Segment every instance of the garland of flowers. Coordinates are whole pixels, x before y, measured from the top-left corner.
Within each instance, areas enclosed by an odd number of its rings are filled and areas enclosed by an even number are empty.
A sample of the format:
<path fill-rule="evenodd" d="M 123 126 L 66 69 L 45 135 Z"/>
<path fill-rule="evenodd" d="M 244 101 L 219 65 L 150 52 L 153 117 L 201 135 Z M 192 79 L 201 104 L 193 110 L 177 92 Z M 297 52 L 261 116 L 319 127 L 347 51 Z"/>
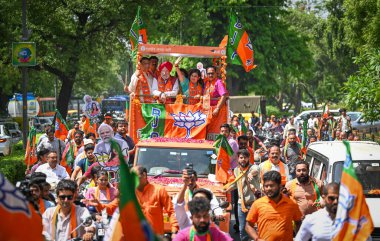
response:
<path fill-rule="evenodd" d="M 155 178 L 151 176 L 148 176 L 148 180 L 150 183 L 159 184 L 165 186 L 166 186 L 170 184 L 178 184 L 182 185 L 183 183 L 183 179 L 180 177 L 164 177 L 160 176 Z M 197 183 L 200 186 L 218 186 L 222 187 L 222 184 L 217 182 L 213 182 L 206 178 L 198 178 Z"/>
<path fill-rule="evenodd" d="M 153 142 L 158 143 L 156 142 L 163 143 L 169 142 L 184 143 L 201 143 L 199 144 L 207 143 L 212 145 L 214 143 L 213 141 L 198 139 L 177 138 L 176 137 L 172 138 L 158 137 L 154 138 L 143 140 L 140 141 L 146 143 L 148 142 L 149 143 Z"/>

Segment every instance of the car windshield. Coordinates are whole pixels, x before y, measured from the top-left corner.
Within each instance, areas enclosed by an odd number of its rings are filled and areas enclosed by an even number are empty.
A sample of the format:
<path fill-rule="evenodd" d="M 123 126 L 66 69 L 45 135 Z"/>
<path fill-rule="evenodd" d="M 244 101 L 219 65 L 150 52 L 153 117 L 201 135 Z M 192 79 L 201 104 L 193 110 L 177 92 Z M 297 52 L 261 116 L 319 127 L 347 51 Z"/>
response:
<path fill-rule="evenodd" d="M 347 113 L 347 114 L 351 119 L 351 121 L 355 121 L 360 117 L 360 113 Z"/>
<path fill-rule="evenodd" d="M 15 124 L 13 123 L 4 123 L 4 124 L 7 128 L 9 130 L 16 130 L 17 129 Z"/>
<path fill-rule="evenodd" d="M 43 124 L 51 124 L 51 121 L 48 119 L 40 119 L 40 123 Z"/>
<path fill-rule="evenodd" d="M 146 168 L 148 172 L 148 175 L 159 175 L 161 174 L 167 176 L 180 176 L 187 163 L 193 163 L 193 169 L 197 172 L 198 176 L 205 176 L 210 173 L 214 173 L 216 160 L 215 159 L 211 165 L 212 157 L 211 157 L 214 153 L 214 149 L 190 149 L 170 148 L 142 147 L 138 149 L 137 158 L 138 162 L 137 164 Z"/>
<path fill-rule="evenodd" d="M 353 166 L 355 170 L 357 177 L 362 185 L 364 192 L 367 197 L 375 197 L 373 196 L 380 197 L 380 160 L 377 161 L 353 161 Z M 333 178 L 334 182 L 340 182 L 344 163 L 343 161 L 334 164 L 334 169 Z"/>

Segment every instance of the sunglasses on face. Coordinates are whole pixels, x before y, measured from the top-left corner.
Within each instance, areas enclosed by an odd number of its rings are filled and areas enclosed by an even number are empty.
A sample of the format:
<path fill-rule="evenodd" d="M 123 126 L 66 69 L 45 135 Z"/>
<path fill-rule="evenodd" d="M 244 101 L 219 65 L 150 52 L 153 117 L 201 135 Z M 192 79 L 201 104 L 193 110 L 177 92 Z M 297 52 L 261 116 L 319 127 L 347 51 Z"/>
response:
<path fill-rule="evenodd" d="M 72 200 L 73 199 L 73 195 L 61 195 L 57 197 L 61 198 L 59 199 L 63 201 L 64 199 L 65 201 L 67 197 L 68 200 Z"/>
<path fill-rule="evenodd" d="M 339 197 L 331 196 L 329 196 L 327 197 L 330 202 L 335 202 L 333 201 L 338 200 Z"/>

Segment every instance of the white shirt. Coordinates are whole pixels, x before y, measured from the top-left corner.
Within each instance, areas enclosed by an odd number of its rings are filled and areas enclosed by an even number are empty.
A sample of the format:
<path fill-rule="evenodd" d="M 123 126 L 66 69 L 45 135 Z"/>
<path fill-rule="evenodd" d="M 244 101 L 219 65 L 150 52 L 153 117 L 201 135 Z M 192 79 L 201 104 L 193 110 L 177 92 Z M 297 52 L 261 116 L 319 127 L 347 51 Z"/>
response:
<path fill-rule="evenodd" d="M 306 216 L 294 241 L 302 241 L 306 240 L 319 241 L 331 241 L 334 228 L 333 221 L 327 212 L 326 207 Z"/>
<path fill-rule="evenodd" d="M 178 80 L 177 78 L 173 86 L 172 91 L 166 91 L 164 92 L 166 96 L 170 97 L 174 97 L 177 96 L 179 89 Z M 161 92 L 160 92 L 157 87 L 157 89 L 156 89 L 152 91 L 154 96 L 160 96 Z M 169 81 L 171 80 L 166 80 Z"/>
<path fill-rule="evenodd" d="M 316 118 L 310 119 L 312 118 L 308 119 L 308 128 L 314 129 L 315 127 Z"/>
<path fill-rule="evenodd" d="M 179 225 L 180 230 L 188 227 L 192 225 L 192 222 L 190 218 L 191 214 L 190 211 L 186 211 L 185 208 L 186 204 L 184 200 L 182 203 L 177 203 L 178 193 L 172 201 L 174 206 L 175 214 L 177 220 Z M 212 210 L 214 210 L 214 214 L 218 216 L 222 216 L 223 212 L 222 208 L 219 207 L 219 203 L 215 195 L 213 195 L 213 197 L 210 203 L 211 209 Z M 189 202 L 190 200 L 191 202 L 192 198 L 189 194 Z M 187 188 L 186 193 L 188 190 Z"/>
<path fill-rule="evenodd" d="M 46 174 L 47 176 L 46 182 L 47 181 L 50 185 L 54 184 L 54 187 L 60 180 L 64 179 L 68 179 L 70 178 L 65 168 L 61 166 L 58 163 L 54 169 L 50 167 L 49 163 L 46 163 L 41 165 L 36 169 L 35 173 L 36 172 L 41 172 Z"/>
<path fill-rule="evenodd" d="M 55 211 L 57 207 L 53 207 L 47 209 L 42 216 L 43 225 L 44 229 L 43 234 L 47 240 L 65 241 L 70 239 L 70 218 L 72 214 L 68 215 L 67 217 L 63 218 L 59 214 L 57 217 L 57 222 L 56 226 L 55 237 L 51 237 L 53 229 L 53 216 Z M 88 210 L 84 207 L 76 206 L 75 210 L 76 222 L 77 227 L 82 223 L 89 217 L 91 216 Z M 81 227 L 77 229 L 77 237 L 80 238 L 85 234 L 85 229 L 82 225 Z M 91 226 L 95 227 L 94 222 Z"/>
<path fill-rule="evenodd" d="M 148 74 L 144 73 L 145 78 L 146 77 L 150 90 L 150 94 L 152 95 L 155 93 L 153 92 L 158 90 L 158 86 L 157 79 L 152 76 Z M 128 87 L 129 91 L 132 92 L 136 92 L 137 84 L 138 86 L 139 78 L 135 75 L 137 74 L 133 74 L 131 78 L 131 81 Z M 138 95 L 143 95 L 142 89 L 140 87 L 140 93 L 135 93 Z M 140 100 L 143 101 L 143 97 L 140 97 Z"/>

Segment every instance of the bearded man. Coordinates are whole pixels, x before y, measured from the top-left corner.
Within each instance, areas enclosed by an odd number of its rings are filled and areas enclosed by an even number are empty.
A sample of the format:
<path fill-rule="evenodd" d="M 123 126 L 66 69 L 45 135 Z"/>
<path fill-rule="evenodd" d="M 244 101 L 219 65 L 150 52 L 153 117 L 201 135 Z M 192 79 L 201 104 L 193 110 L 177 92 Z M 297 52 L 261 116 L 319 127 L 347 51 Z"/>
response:
<path fill-rule="evenodd" d="M 161 103 L 174 103 L 174 102 L 179 90 L 179 86 L 178 79 L 175 77 L 170 75 L 171 69 L 172 71 L 173 65 L 169 62 L 163 62 L 159 67 L 160 77 L 159 75 L 157 83 L 158 85 L 158 89 L 153 91 L 153 95 L 158 98 Z"/>
<path fill-rule="evenodd" d="M 295 201 L 298 205 L 303 215 L 311 214 L 319 209 L 321 200 L 321 192 L 323 189 L 323 185 L 321 181 L 309 176 L 309 163 L 302 161 L 297 161 L 295 167 L 296 178 L 286 183 L 285 187 L 288 193 L 289 197 Z"/>
<path fill-rule="evenodd" d="M 281 162 L 280 157 L 280 149 L 279 147 L 274 145 L 269 150 L 269 159 L 265 161 L 259 165 L 260 168 L 261 182 L 263 185 L 263 175 L 267 172 L 272 170 L 277 171 L 281 174 L 281 186 L 285 186 L 286 182 L 291 179 L 289 175 L 289 171 L 288 166 Z"/>
<path fill-rule="evenodd" d="M 284 241 L 293 241 L 293 221 L 295 226 L 295 233 L 297 233 L 299 227 L 300 227 L 302 215 L 297 205 L 291 200 L 283 194 L 281 192 L 281 184 L 282 178 L 279 172 L 275 171 L 269 171 L 264 174 L 263 179 L 263 191 L 267 195 L 255 201 L 249 212 L 246 220 L 247 222 L 245 229 L 251 239 L 258 241 L 260 240 L 275 241 L 279 240 Z M 254 228 L 257 222 L 257 230 Z"/>
<path fill-rule="evenodd" d="M 339 184 L 335 183 L 328 183 L 323 190 L 323 197 L 325 205 L 325 208 L 319 210 L 310 215 L 306 216 L 295 239 L 297 241 L 309 240 L 316 241 L 327 241 L 332 240 L 335 228 L 334 223 L 338 207 L 339 191 Z"/>

